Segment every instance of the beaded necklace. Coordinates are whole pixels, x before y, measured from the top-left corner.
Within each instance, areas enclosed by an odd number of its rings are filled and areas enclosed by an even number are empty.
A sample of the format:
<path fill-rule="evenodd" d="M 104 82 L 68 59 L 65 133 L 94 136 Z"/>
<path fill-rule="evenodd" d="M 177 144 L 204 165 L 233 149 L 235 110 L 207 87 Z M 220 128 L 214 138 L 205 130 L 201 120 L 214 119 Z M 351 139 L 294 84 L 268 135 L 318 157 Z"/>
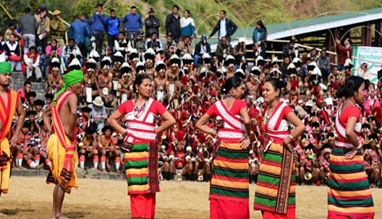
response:
<path fill-rule="evenodd" d="M 147 99 L 145 102 L 141 107 L 138 107 L 138 103 L 137 99 L 135 99 L 134 108 L 134 110 L 133 110 L 135 118 L 140 118 L 143 112 L 144 111 L 147 104 Z"/>

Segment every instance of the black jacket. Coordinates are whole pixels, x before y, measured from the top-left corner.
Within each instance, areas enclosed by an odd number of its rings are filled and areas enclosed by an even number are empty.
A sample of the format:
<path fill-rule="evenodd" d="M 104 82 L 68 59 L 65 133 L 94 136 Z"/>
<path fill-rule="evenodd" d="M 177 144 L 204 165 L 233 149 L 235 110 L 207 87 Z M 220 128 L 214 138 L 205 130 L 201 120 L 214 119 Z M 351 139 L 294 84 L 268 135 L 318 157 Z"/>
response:
<path fill-rule="evenodd" d="M 228 38 L 230 37 L 235 33 L 237 29 L 237 25 L 230 19 L 226 18 L 226 30 L 227 34 L 226 37 Z M 221 19 L 219 19 L 216 25 L 212 31 L 210 35 L 210 37 L 212 36 L 218 31 L 220 32 L 220 25 Z M 219 35 L 220 37 L 220 33 L 219 32 Z"/>
<path fill-rule="evenodd" d="M 198 42 L 195 47 L 194 54 L 195 55 L 202 55 L 201 52 L 201 48 L 203 44 L 200 42 Z M 210 45 L 207 41 L 204 46 L 206 47 L 205 50 L 206 53 L 211 53 L 211 50 Z"/>
<path fill-rule="evenodd" d="M 166 21 L 166 35 L 169 35 L 170 32 L 172 37 L 175 39 L 180 37 L 180 18 L 179 14 L 177 19 L 172 13 L 168 15 L 167 14 Z"/>
<path fill-rule="evenodd" d="M 155 33 L 159 38 L 159 31 L 160 23 L 159 19 L 155 17 L 150 17 L 150 16 L 145 19 L 146 35 L 146 37 L 149 38 Z"/>

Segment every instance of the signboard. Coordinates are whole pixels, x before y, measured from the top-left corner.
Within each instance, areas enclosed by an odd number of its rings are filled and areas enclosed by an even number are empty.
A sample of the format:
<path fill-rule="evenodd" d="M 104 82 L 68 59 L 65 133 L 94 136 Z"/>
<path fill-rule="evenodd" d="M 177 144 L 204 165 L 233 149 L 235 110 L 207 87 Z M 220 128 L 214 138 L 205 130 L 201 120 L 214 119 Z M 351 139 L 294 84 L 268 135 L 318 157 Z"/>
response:
<path fill-rule="evenodd" d="M 371 74 L 370 79 L 371 82 L 376 84 L 378 80 L 377 73 L 382 67 L 382 48 L 380 47 L 355 46 L 354 45 L 352 55 L 353 69 L 352 73 L 353 75 L 357 75 L 357 70 L 363 63 L 367 63 L 368 67 L 368 71 L 369 70 Z"/>

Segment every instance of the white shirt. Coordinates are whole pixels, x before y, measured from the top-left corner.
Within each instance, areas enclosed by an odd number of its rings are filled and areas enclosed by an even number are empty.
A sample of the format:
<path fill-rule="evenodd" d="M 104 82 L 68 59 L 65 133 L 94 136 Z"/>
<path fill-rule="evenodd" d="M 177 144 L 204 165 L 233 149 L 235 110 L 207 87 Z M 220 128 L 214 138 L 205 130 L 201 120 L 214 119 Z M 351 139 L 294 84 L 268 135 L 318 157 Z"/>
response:
<path fill-rule="evenodd" d="M 220 29 L 219 36 L 219 40 L 223 37 L 227 35 L 226 26 L 226 19 L 224 19 L 220 21 Z"/>

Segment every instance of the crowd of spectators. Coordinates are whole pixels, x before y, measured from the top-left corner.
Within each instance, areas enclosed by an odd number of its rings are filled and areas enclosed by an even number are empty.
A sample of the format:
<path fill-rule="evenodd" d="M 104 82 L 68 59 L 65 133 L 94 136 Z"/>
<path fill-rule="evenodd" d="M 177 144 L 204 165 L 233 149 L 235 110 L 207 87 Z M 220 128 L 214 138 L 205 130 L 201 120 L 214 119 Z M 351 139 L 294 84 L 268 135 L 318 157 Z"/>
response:
<path fill-rule="evenodd" d="M 122 19 L 117 17 L 114 10 L 110 10 L 110 16 L 104 15 L 102 5 L 97 5 L 97 12 L 88 19 L 86 15 L 76 16 L 69 29 L 69 40 L 65 42 L 64 33 L 67 29 L 60 18 L 60 11 L 55 9 L 52 21 L 46 14 L 46 7 L 41 6 L 35 16 L 28 7 L 19 21 L 11 20 L 0 44 L 3 58 L 11 62 L 14 70 L 25 72 L 27 80 L 19 91 L 27 117 L 20 135 L 20 141 L 13 155 L 15 168 L 38 169 L 50 164 L 45 152 L 50 130 L 45 129 L 42 117 L 45 109 L 52 101 L 55 94 L 63 85 L 61 75 L 70 70 L 83 69 L 85 79 L 83 93 L 79 96 L 80 104 L 78 115 L 78 141 L 79 167 L 84 170 L 92 168 L 105 172 L 123 172 L 122 153 L 118 146 L 123 139 L 105 122 L 113 109 L 126 100 L 134 98 L 133 85 L 136 74 L 147 73 L 153 80 L 152 97 L 161 102 L 177 120 L 177 125 L 159 136 L 159 167 L 162 179 L 208 181 L 211 173 L 211 164 L 217 139 L 196 130 L 194 126 L 199 117 L 217 100 L 221 98 L 220 88 L 228 77 L 239 76 L 245 81 L 245 97 L 252 123 L 252 146 L 248 153 L 250 181 L 256 181 L 256 176 L 261 159 L 262 122 L 267 106 L 262 97 L 262 86 L 267 78 L 275 77 L 288 83 L 281 96 L 285 102 L 291 106 L 307 128 L 302 137 L 295 140 L 295 164 L 296 178 L 299 183 L 318 184 L 325 183 L 330 170 L 328 164 L 336 135 L 334 124 L 336 112 L 342 100 L 336 97 L 336 91 L 351 74 L 352 67 L 351 58 L 351 41 L 348 37 L 343 44 L 337 40 L 338 66 L 331 65 L 328 53 L 324 50 L 313 49 L 303 53 L 293 40 L 284 47 L 281 64 L 275 61 L 265 61 L 266 51 L 266 29 L 262 21 L 257 22 L 253 36 L 254 62 L 247 62 L 246 39 L 239 38 L 237 45 L 231 45 L 232 37 L 237 28 L 233 21 L 227 18 L 224 10 L 220 11 L 220 18 L 209 36 L 203 35 L 197 41 L 195 24 L 188 9 L 184 11 L 184 17 L 179 16 L 179 7 L 175 5 L 162 26 L 155 16 L 155 11 L 152 7 L 143 22 L 134 5 Z M 365 168 L 372 186 L 376 186 L 382 181 L 381 166 L 382 152 L 380 146 L 382 134 L 382 110 L 380 104 L 382 82 L 367 87 L 363 111 L 362 135 L 359 139 L 364 145 Z M 31 81 L 35 81 L 46 81 L 48 88 L 44 100 L 37 99 Z M 216 53 L 212 52 L 208 39 L 218 31 L 218 42 Z M 366 79 L 371 76 L 365 63 L 357 72 Z M 165 27 L 166 37 L 162 43 L 159 36 L 161 26 Z M 211 125 L 215 123 L 219 124 L 219 119 L 210 121 Z M 197 43 L 194 49 L 193 40 Z"/>

